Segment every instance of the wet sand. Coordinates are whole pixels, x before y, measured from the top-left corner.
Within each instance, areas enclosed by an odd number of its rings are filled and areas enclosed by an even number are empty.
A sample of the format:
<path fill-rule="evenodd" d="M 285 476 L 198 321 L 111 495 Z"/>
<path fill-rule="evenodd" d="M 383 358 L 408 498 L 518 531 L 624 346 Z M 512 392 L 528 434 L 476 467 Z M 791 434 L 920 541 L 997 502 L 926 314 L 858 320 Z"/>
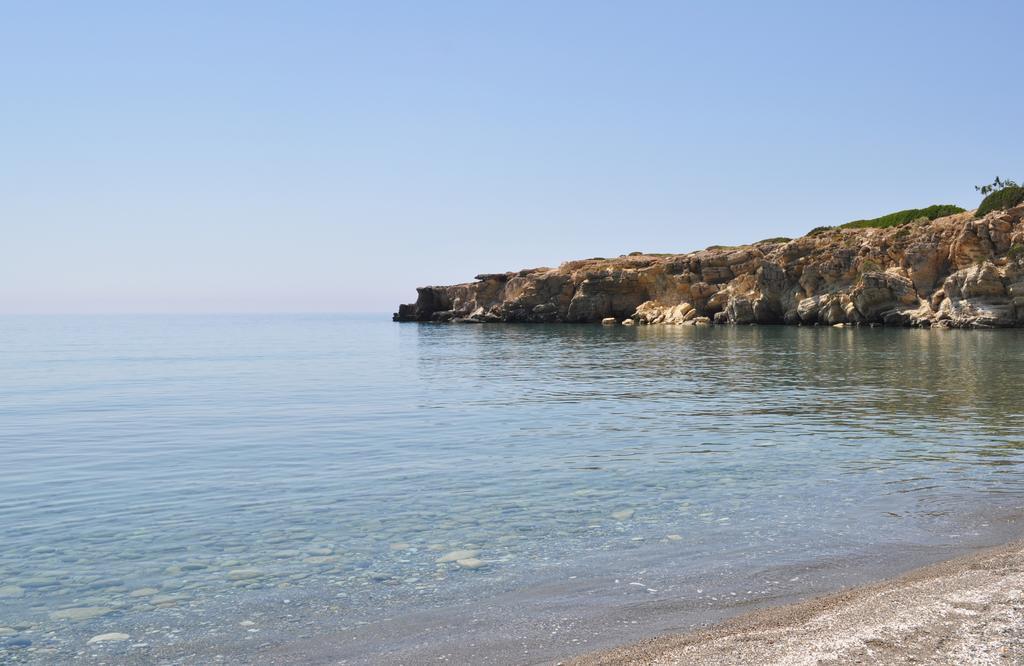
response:
<path fill-rule="evenodd" d="M 899 577 L 786 606 L 757 611 L 695 633 L 657 638 L 564 662 L 573 666 L 729 664 L 1024 664 L 1024 540 L 1018 542 L 921 568 Z"/>

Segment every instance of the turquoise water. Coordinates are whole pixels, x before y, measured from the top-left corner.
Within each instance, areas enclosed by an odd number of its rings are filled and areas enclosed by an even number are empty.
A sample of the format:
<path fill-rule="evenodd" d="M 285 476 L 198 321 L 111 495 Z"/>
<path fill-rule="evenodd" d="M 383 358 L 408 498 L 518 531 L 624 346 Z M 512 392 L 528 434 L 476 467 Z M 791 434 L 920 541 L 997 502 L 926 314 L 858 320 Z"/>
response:
<path fill-rule="evenodd" d="M 854 581 L 884 560 L 894 568 L 951 549 L 1005 538 L 1024 499 L 1024 407 L 1019 388 L 1024 366 L 1022 333 L 830 328 L 399 325 L 371 316 L 0 317 L 0 661 L 60 663 L 73 659 L 129 663 L 273 663 L 327 659 L 385 663 L 459 649 L 454 661 L 516 663 L 580 652 L 598 643 L 589 627 L 605 627 L 609 637 L 627 638 L 643 630 L 619 626 L 645 609 L 671 609 L 679 627 L 727 612 L 742 599 L 755 604 Z M 493 637 L 483 646 L 468 620 L 442 632 L 429 630 L 450 618 L 475 618 Z M 528 621 L 547 612 L 573 625 L 562 637 Z M 95 635 L 113 632 L 129 638 L 88 644 Z M 524 643 L 540 646 L 531 656 L 511 649 Z M 441 561 L 456 550 L 463 564 Z"/>

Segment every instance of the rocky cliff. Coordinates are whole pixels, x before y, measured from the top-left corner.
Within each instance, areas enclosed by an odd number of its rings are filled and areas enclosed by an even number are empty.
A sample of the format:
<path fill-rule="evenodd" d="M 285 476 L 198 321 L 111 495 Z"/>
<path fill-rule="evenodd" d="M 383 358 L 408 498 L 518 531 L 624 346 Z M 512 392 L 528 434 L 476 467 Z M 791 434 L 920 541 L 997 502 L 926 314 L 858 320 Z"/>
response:
<path fill-rule="evenodd" d="M 558 267 L 479 275 L 471 284 L 419 287 L 417 303 L 400 306 L 395 321 L 474 322 L 609 322 L 611 318 L 626 324 L 870 324 L 980 328 L 1024 326 L 1024 205 L 975 218 L 970 212 L 883 229 L 833 229 L 789 241 L 776 240 L 735 247 L 716 247 L 686 254 L 633 254 L 616 258 L 570 261 Z"/>

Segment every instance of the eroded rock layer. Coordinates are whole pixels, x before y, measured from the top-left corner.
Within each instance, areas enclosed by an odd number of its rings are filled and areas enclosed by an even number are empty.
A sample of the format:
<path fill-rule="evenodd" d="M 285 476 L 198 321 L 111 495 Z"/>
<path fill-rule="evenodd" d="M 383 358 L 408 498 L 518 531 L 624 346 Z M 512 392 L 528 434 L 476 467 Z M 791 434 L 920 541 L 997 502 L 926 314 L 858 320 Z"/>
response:
<path fill-rule="evenodd" d="M 1024 210 L 1023 206 L 974 218 L 971 212 L 885 229 L 837 229 L 784 242 L 766 241 L 746 246 L 709 249 L 686 254 L 668 255 L 634 254 L 617 258 L 570 261 L 558 267 L 478 275 L 473 283 L 420 287 L 416 303 L 400 306 L 395 321 L 474 322 L 598 322 L 612 318 L 638 324 L 871 324 L 981 328 L 1024 326 Z"/>

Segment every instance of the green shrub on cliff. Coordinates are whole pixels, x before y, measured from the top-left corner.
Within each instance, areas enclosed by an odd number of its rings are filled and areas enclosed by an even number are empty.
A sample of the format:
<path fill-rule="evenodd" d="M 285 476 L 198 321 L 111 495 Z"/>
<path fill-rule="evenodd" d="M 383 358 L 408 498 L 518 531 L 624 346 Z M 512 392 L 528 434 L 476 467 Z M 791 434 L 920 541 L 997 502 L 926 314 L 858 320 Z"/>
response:
<path fill-rule="evenodd" d="M 1014 207 L 1024 202 L 1024 187 L 1018 186 L 1012 186 L 999 189 L 986 196 L 977 210 L 976 217 L 981 217 L 990 212 Z"/>
<path fill-rule="evenodd" d="M 869 272 L 882 272 L 882 267 L 878 263 L 870 259 L 866 259 L 861 263 L 860 270 L 861 274 Z"/>
<path fill-rule="evenodd" d="M 839 228 L 886 228 L 903 225 L 921 218 L 931 220 L 965 211 L 956 205 L 933 205 L 923 209 L 910 209 L 896 212 L 877 218 L 865 220 L 858 220 L 844 224 Z"/>

